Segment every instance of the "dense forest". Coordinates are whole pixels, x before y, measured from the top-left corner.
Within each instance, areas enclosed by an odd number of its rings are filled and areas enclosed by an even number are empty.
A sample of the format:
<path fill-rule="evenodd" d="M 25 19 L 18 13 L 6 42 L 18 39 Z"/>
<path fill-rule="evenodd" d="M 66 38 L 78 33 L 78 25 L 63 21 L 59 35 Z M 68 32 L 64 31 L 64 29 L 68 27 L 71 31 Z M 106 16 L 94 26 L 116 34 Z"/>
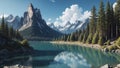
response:
<path fill-rule="evenodd" d="M 14 39 L 19 40 L 23 40 L 23 39 L 18 30 L 14 30 L 13 27 L 9 26 L 8 25 L 4 20 L 4 17 L 2 17 L 2 19 L 0 27 L 0 35 L 6 37 L 8 39 Z"/>
<path fill-rule="evenodd" d="M 100 3 L 98 12 L 96 12 L 96 8 L 94 5 L 93 8 L 91 10 L 91 16 L 89 22 L 89 23 L 86 28 L 82 30 L 78 30 L 75 32 L 68 35 L 67 34 L 61 37 L 55 39 L 53 40 L 66 41 L 78 41 L 84 43 L 92 44 L 96 44 L 105 45 L 107 41 L 108 44 L 111 44 L 109 43 L 119 38 L 120 36 L 120 0 L 117 0 L 117 4 L 115 8 L 113 8 L 112 4 L 108 3 L 110 2 L 108 1 L 105 7 L 104 4 L 102 1 Z"/>
<path fill-rule="evenodd" d="M 16 51 L 17 50 L 21 49 L 25 48 L 26 50 L 26 48 L 31 49 L 31 47 L 29 45 L 27 40 L 23 38 L 21 34 L 20 34 L 18 30 L 14 30 L 12 26 L 11 28 L 11 26 L 7 24 L 8 23 L 4 21 L 4 17 L 3 16 L 1 21 L 0 28 L 0 51 L 5 49 L 9 51 L 10 49 L 10 52 L 14 50 Z M 23 50 L 21 50 L 21 51 L 22 51 Z"/>

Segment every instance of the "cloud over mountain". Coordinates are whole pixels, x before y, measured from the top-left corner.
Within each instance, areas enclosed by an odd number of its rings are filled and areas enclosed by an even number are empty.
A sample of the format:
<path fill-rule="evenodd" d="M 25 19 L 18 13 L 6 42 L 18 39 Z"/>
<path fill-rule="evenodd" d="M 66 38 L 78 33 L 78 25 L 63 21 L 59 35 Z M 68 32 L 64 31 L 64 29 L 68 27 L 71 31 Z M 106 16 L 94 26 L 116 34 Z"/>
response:
<path fill-rule="evenodd" d="M 62 15 L 55 19 L 57 20 L 53 23 L 56 25 L 60 24 L 63 25 L 67 23 L 65 22 L 69 22 L 68 21 L 72 23 L 73 23 L 77 20 L 83 21 L 83 22 L 88 18 L 90 17 L 91 13 L 90 11 L 83 11 L 83 9 L 76 4 L 74 4 L 69 7 L 65 9 L 66 10 L 62 12 Z"/>

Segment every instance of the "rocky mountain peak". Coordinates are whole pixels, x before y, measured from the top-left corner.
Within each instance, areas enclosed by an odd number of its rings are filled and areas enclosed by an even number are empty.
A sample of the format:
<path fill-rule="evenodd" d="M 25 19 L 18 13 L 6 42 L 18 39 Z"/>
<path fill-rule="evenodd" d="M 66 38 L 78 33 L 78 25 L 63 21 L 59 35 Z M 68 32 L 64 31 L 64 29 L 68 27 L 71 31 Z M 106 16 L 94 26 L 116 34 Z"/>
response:
<path fill-rule="evenodd" d="M 28 12 L 29 18 L 33 18 L 32 17 L 34 13 L 34 8 L 32 4 L 33 3 L 30 3 L 28 8 Z"/>

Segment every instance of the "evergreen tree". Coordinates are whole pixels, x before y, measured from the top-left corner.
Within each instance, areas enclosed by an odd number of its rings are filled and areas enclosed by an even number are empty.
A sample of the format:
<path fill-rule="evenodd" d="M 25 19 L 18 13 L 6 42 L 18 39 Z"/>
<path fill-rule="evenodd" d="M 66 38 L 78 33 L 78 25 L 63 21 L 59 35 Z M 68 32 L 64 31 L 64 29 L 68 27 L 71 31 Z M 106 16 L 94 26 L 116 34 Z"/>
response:
<path fill-rule="evenodd" d="M 84 34 L 82 42 L 85 43 L 87 40 L 89 33 L 89 24 L 88 24 Z"/>
<path fill-rule="evenodd" d="M 104 5 L 102 1 L 101 1 L 99 10 L 98 15 L 98 28 L 99 34 L 100 36 L 104 36 L 105 24 L 105 16 Z"/>
<path fill-rule="evenodd" d="M 88 44 L 92 43 L 92 38 L 93 36 L 92 35 L 94 34 L 90 33 L 87 39 L 86 43 L 90 43 Z"/>
<path fill-rule="evenodd" d="M 70 41 L 75 41 L 74 33 L 73 32 L 70 36 Z"/>
<path fill-rule="evenodd" d="M 89 33 L 90 33 L 94 34 L 96 31 L 96 26 L 95 28 L 96 24 L 96 9 L 94 5 L 91 11 L 91 15 L 92 13 L 89 26 Z"/>
<path fill-rule="evenodd" d="M 15 36 L 14 32 L 13 27 L 10 27 L 9 30 L 9 37 L 13 39 Z"/>
<path fill-rule="evenodd" d="M 105 25 L 106 29 L 106 40 L 112 39 L 110 38 L 112 37 L 114 32 L 113 31 L 114 22 L 113 24 L 114 20 L 113 22 L 114 18 L 114 14 L 113 16 L 114 12 L 113 14 L 113 9 L 110 4 L 108 0 L 106 8 L 106 17 L 105 15 L 106 21 L 106 27 Z"/>
<path fill-rule="evenodd" d="M 78 39 L 81 43 L 85 32 L 83 29 L 82 34 L 81 32 Z"/>
<path fill-rule="evenodd" d="M 110 33 L 111 31 L 110 36 L 111 34 L 110 39 L 112 39 L 117 36 L 115 36 L 116 34 L 116 28 L 115 30 L 116 25 L 115 21 L 113 8 L 111 4 L 111 9 L 110 16 L 111 14 L 110 19 L 111 23 L 110 24 Z"/>
<path fill-rule="evenodd" d="M 9 36 L 9 29 L 7 23 L 5 23 L 5 28 L 4 33 L 5 31 L 5 36 Z"/>
<path fill-rule="evenodd" d="M 103 45 L 104 43 L 104 38 L 100 37 L 98 41 L 99 46 L 100 45 Z"/>
<path fill-rule="evenodd" d="M 4 17 L 2 17 L 2 22 L 0 28 L 1 26 L 1 32 L 4 36 L 5 30 L 5 26 Z"/>
<path fill-rule="evenodd" d="M 101 0 L 100 5 L 98 15 L 98 19 L 97 28 L 97 32 L 100 32 L 98 33 L 100 38 L 99 39 L 100 41 L 102 37 L 102 41 L 104 41 L 105 43 L 105 39 L 104 39 L 106 36 L 106 30 L 105 25 L 106 27 L 105 20 L 105 16 L 104 5 L 102 1 Z M 103 43 L 104 42 L 102 42 L 102 43 Z"/>
<path fill-rule="evenodd" d="M 68 41 L 70 41 L 70 35 L 68 35 L 67 40 Z"/>
<path fill-rule="evenodd" d="M 96 9 L 94 5 L 93 8 L 91 10 L 91 15 L 92 13 L 89 25 L 89 35 L 86 42 L 88 43 L 92 43 L 92 39 L 93 35 L 96 31 Z"/>
<path fill-rule="evenodd" d="M 120 0 L 117 0 L 117 4 L 115 8 L 115 17 L 116 29 L 116 39 L 120 34 Z"/>
<path fill-rule="evenodd" d="M 92 42 L 92 44 L 97 44 L 98 42 L 99 37 L 98 36 L 98 32 L 96 32 L 93 37 Z"/>

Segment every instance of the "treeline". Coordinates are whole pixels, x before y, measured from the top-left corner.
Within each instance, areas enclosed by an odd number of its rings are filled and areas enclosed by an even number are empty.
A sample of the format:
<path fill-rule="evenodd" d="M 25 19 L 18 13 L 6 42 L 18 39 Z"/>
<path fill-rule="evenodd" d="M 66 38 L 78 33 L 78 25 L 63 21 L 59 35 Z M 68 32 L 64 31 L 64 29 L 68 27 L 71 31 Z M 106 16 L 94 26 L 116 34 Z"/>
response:
<path fill-rule="evenodd" d="M 16 40 L 14 39 L 19 40 L 23 40 L 23 38 L 20 34 L 18 30 L 14 30 L 13 27 L 9 26 L 8 25 L 4 20 L 4 17 L 2 17 L 2 20 L 0 26 L 0 35 L 5 37 L 9 39 L 13 39 Z"/>
<path fill-rule="evenodd" d="M 54 40 L 69 41 L 79 41 L 85 43 L 93 44 L 97 44 L 104 45 L 105 42 L 115 40 L 120 36 L 120 0 L 117 0 L 117 4 L 114 9 L 111 4 L 110 5 L 109 0 L 106 5 L 105 7 L 104 4 L 101 0 L 98 12 L 96 12 L 96 8 L 94 5 L 93 8 L 91 10 L 91 14 L 90 21 L 86 28 L 82 30 L 79 30 L 75 32 L 68 35 L 65 35 L 61 37 L 54 39 Z"/>

